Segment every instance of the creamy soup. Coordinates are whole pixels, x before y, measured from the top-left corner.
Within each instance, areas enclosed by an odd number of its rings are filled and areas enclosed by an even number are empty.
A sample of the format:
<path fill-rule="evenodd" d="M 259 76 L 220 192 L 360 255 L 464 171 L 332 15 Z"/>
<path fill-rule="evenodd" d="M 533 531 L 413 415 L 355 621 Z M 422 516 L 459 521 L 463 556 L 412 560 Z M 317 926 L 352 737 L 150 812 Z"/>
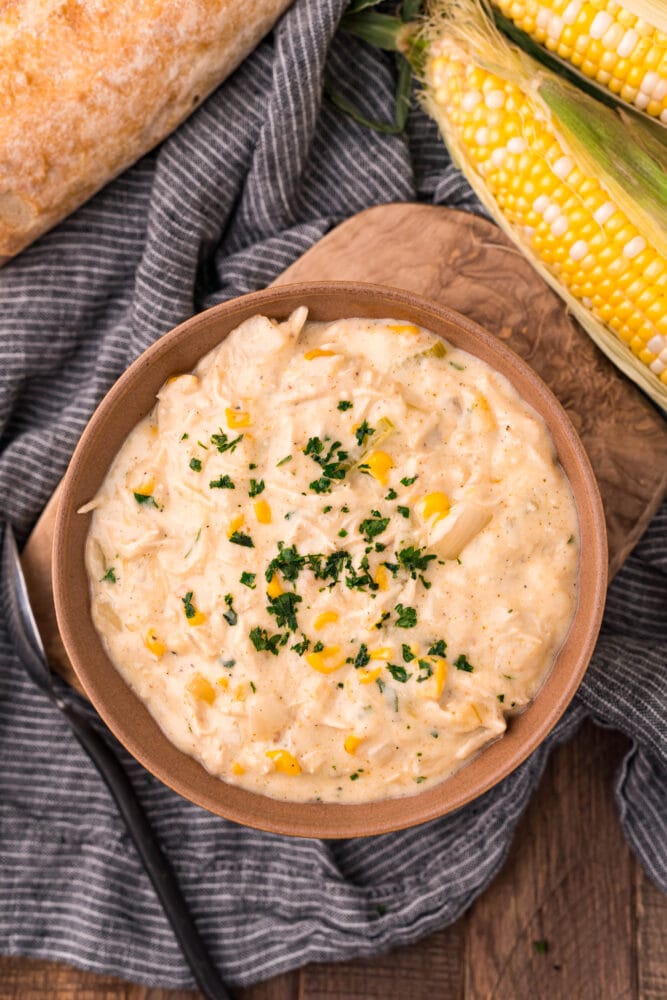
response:
<path fill-rule="evenodd" d="M 152 412 L 128 435 L 95 499 L 82 510 L 94 510 L 86 548 L 94 621 L 112 661 L 173 743 L 221 779 L 273 797 L 298 801 L 364 802 L 416 793 L 446 778 L 505 730 L 508 716 L 523 709 L 538 691 L 568 630 L 576 605 L 578 530 L 574 500 L 544 423 L 501 375 L 485 363 L 405 321 L 348 319 L 328 324 L 309 322 L 303 308 L 281 324 L 259 315 L 243 323 L 191 373 L 168 379 Z"/>

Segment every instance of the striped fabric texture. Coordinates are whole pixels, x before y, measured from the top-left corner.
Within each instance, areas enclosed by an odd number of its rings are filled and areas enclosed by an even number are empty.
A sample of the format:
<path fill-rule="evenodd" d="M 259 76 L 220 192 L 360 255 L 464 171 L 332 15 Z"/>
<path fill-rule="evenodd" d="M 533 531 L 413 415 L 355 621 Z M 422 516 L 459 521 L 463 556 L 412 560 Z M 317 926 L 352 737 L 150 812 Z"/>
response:
<path fill-rule="evenodd" d="M 87 419 L 112 382 L 155 338 L 196 312 L 233 296 L 263 287 L 337 223 L 369 205 L 417 199 L 479 212 L 474 195 L 451 164 L 432 124 L 414 107 L 406 134 L 397 138 L 367 131 L 339 114 L 322 96 L 325 79 L 358 103 L 367 117 L 392 117 L 394 61 L 335 31 L 345 0 L 297 0 L 273 32 L 229 80 L 166 142 L 0 272 L 0 510 L 24 540 L 61 476 Z M 623 731 L 633 740 L 615 789 L 627 840 L 655 882 L 667 890 L 667 791 L 665 751 L 667 695 L 667 507 L 659 514 L 611 588 L 602 634 L 580 694 L 549 740 L 497 788 L 452 816 L 394 835 L 342 842 L 298 841 L 246 829 L 210 815 L 163 787 L 116 746 L 178 875 L 203 935 L 228 982 L 246 984 L 313 960 L 345 959 L 408 943 L 455 920 L 490 881 L 505 859 L 514 830 L 554 746 L 570 738 L 586 715 Z M 59 715 L 32 685 L 13 654 L 3 621 L 0 630 L 0 952 L 56 959 L 152 985 L 191 987 L 192 979 L 106 789 Z"/>

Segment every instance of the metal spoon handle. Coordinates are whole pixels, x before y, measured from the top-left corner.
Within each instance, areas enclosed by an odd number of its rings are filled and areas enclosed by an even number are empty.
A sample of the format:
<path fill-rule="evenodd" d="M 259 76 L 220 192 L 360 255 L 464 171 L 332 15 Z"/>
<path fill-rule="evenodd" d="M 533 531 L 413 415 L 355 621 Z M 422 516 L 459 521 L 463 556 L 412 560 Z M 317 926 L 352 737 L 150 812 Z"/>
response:
<path fill-rule="evenodd" d="M 59 707 L 66 716 L 76 737 L 97 768 L 112 794 L 149 877 L 159 898 L 176 937 L 200 989 L 208 1000 L 232 1000 L 210 958 L 189 911 L 172 868 L 162 851 L 147 817 L 137 798 L 129 779 L 112 750 L 73 704 L 60 703 Z"/>

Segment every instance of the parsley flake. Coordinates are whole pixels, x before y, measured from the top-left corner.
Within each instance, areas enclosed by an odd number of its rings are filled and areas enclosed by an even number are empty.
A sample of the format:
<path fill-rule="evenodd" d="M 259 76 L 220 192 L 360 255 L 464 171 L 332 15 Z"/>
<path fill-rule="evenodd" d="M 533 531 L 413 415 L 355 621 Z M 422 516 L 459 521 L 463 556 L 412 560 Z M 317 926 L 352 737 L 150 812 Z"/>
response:
<path fill-rule="evenodd" d="M 229 593 L 223 597 L 229 611 L 223 612 L 223 618 L 227 621 L 230 626 L 235 626 L 238 621 L 238 616 L 233 606 L 233 596 Z"/>
<path fill-rule="evenodd" d="M 409 518 L 410 514 L 409 508 L 405 506 L 397 505 L 397 509 L 398 513 L 405 518 Z"/>
<path fill-rule="evenodd" d="M 444 658 L 446 655 L 447 644 L 444 639 L 440 639 L 433 642 L 433 643 L 428 650 L 428 655 Z"/>
<path fill-rule="evenodd" d="M 403 628 L 411 628 L 417 626 L 417 614 L 415 609 L 409 606 L 405 607 L 401 604 L 397 604 L 395 607 L 398 617 L 396 621 L 396 626 Z"/>
<path fill-rule="evenodd" d="M 402 683 L 406 683 L 411 676 L 403 666 L 388 663 L 387 668 L 395 681 Z"/>
<path fill-rule="evenodd" d="M 396 499 L 398 495 L 396 491 L 392 488 L 390 488 L 384 499 L 388 501 Z"/>
<path fill-rule="evenodd" d="M 402 645 L 402 654 L 404 662 L 412 662 L 415 658 L 415 654 L 413 654 L 409 646 L 405 642 Z"/>
<path fill-rule="evenodd" d="M 276 467 L 280 467 L 288 462 L 292 459 L 292 455 L 291 454 L 286 456 L 282 459 L 278 461 Z"/>
<path fill-rule="evenodd" d="M 418 475 L 410 477 L 403 477 L 400 481 L 403 486 L 408 487 L 413 484 L 418 479 Z"/>
<path fill-rule="evenodd" d="M 473 672 L 474 668 L 469 662 L 465 654 L 460 654 L 456 660 L 454 666 L 455 664 L 456 669 L 461 670 L 467 672 Z"/>
<path fill-rule="evenodd" d="M 296 608 L 297 604 L 302 602 L 302 597 L 293 592 L 285 592 L 274 598 L 269 597 L 270 604 L 267 608 L 268 613 L 276 617 L 276 624 L 279 628 L 286 626 L 292 631 L 296 631 L 298 625 L 296 617 Z"/>
<path fill-rule="evenodd" d="M 337 405 L 337 409 L 340 411 L 346 411 L 352 408 L 353 405 L 351 401 L 345 400 L 341 400 Z"/>
<path fill-rule="evenodd" d="M 359 524 L 358 530 L 368 544 L 374 538 L 385 531 L 390 521 L 389 517 L 382 518 L 379 511 L 372 511 L 372 517 L 366 519 Z"/>
<path fill-rule="evenodd" d="M 185 615 L 188 620 L 194 618 L 196 614 L 196 610 L 192 602 L 193 594 L 194 592 L 190 591 L 186 593 L 185 597 L 181 598 L 184 608 Z"/>
<path fill-rule="evenodd" d="M 375 433 L 375 429 L 370 427 L 365 419 L 364 420 L 355 431 L 355 435 L 357 442 L 360 447 L 363 447 L 368 437 L 369 437 Z"/>
<path fill-rule="evenodd" d="M 246 586 L 250 589 L 255 589 L 256 585 L 255 581 L 256 579 L 256 574 L 247 571 L 243 571 L 240 578 L 240 583 Z"/>
<path fill-rule="evenodd" d="M 190 469 L 196 472 L 201 472 L 202 468 L 202 464 L 200 459 L 193 457 L 190 461 L 189 465 Z"/>
<path fill-rule="evenodd" d="M 154 498 L 151 494 L 142 494 L 134 491 L 134 497 L 136 501 L 139 505 L 144 506 L 152 507 L 158 509 L 158 505 Z"/>
<path fill-rule="evenodd" d="M 225 489 L 235 489 L 235 484 L 227 474 L 221 476 L 216 480 L 211 480 L 209 483 L 209 488 L 214 489 L 214 488 Z"/>
<path fill-rule="evenodd" d="M 252 538 L 246 534 L 242 533 L 238 531 L 234 531 L 229 537 L 229 542 L 246 547 L 254 548 L 254 544 Z"/>
<path fill-rule="evenodd" d="M 366 666 L 370 661 L 370 655 L 366 644 L 362 643 L 353 662 L 355 669 L 358 669 Z"/>
<path fill-rule="evenodd" d="M 220 429 L 220 433 L 211 435 L 211 441 L 220 453 L 228 451 L 234 452 L 237 446 L 243 438 L 243 434 L 239 435 L 236 439 L 230 440 L 227 434 Z"/>
<path fill-rule="evenodd" d="M 285 645 L 289 637 L 289 633 L 277 633 L 271 636 L 268 634 L 267 630 L 256 626 L 249 632 L 249 637 L 257 651 L 266 651 L 277 657 L 279 651 L 279 646 Z"/>
<path fill-rule="evenodd" d="M 115 570 L 113 566 L 110 566 L 107 570 L 100 582 L 108 581 L 115 584 L 117 582 L 115 574 Z"/>
<path fill-rule="evenodd" d="M 249 487 L 249 497 L 251 498 L 255 497 L 259 495 L 264 491 L 265 487 L 265 483 L 263 479 L 258 481 L 251 477 Z"/>

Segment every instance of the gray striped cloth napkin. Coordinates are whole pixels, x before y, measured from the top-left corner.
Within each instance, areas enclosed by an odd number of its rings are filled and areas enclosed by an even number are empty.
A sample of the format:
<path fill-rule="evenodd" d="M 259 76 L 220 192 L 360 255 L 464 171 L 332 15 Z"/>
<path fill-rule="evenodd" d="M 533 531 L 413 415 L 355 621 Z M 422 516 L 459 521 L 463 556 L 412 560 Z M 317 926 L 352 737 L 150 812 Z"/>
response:
<path fill-rule="evenodd" d="M 345 0 L 298 0 L 274 31 L 232 77 L 165 143 L 0 272 L 0 504 L 23 540 L 53 490 L 92 410 L 122 370 L 160 335 L 198 310 L 266 285 L 334 225 L 372 204 L 415 199 L 477 211 L 480 205 L 449 161 L 432 125 L 415 109 L 404 137 L 380 136 L 351 123 L 321 98 L 325 75 L 371 117 L 392 116 L 393 61 L 335 32 Z M 496 874 L 551 749 L 572 735 L 586 715 L 624 731 L 634 742 L 617 778 L 617 801 L 627 838 L 653 880 L 667 889 L 667 828 L 665 785 L 667 507 L 657 517 L 611 588 L 602 635 L 581 692 L 551 738 L 500 786 L 456 814 L 419 828 L 367 840 L 337 842 L 301 841 L 255 832 L 211 816 L 161 785 L 117 748 L 178 874 L 197 921 L 228 981 L 246 984 L 313 960 L 346 959 L 410 942 L 456 919 Z M 2 621 L 0 644 L 0 952 L 56 959 L 150 984 L 179 988 L 192 985 L 190 974 L 106 790 L 59 715 L 31 684 L 14 656 Z"/>

